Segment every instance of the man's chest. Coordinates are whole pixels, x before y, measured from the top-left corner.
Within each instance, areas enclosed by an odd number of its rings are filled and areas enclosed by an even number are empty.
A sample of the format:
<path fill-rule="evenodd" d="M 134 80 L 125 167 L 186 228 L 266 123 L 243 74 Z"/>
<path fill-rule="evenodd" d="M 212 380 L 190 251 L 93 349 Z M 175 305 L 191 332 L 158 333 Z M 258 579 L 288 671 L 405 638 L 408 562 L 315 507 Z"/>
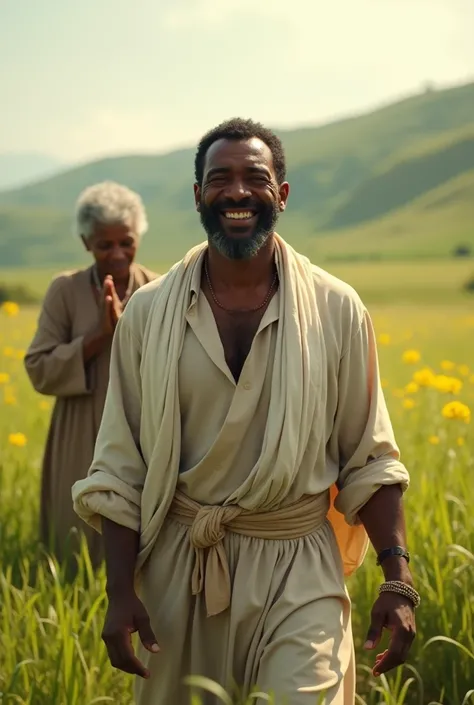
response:
<path fill-rule="evenodd" d="M 219 336 L 223 347 L 226 362 L 235 380 L 238 381 L 246 360 L 250 352 L 263 315 L 263 311 L 258 311 L 249 313 L 235 314 L 229 314 L 226 312 L 218 309 L 213 311 Z"/>

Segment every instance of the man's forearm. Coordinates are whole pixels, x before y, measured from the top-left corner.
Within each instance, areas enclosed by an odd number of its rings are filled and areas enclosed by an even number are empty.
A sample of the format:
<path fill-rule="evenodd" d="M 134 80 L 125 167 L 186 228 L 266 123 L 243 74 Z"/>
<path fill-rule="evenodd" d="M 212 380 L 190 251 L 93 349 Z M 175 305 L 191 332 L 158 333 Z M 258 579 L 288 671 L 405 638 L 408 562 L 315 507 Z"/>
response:
<path fill-rule="evenodd" d="M 377 554 L 387 548 L 391 548 L 395 546 L 407 547 L 402 491 L 399 485 L 382 486 L 359 512 L 359 516 L 366 530 L 370 540 Z M 386 558 L 383 562 L 382 567 L 386 580 L 397 580 L 412 584 L 412 579 L 406 558 L 393 556 Z"/>
<path fill-rule="evenodd" d="M 102 531 L 104 542 L 107 579 L 106 591 L 109 596 L 126 592 L 134 591 L 134 578 L 136 561 L 139 549 L 139 534 L 131 529 L 120 525 L 106 518 L 102 518 Z"/>
<path fill-rule="evenodd" d="M 84 337 L 83 344 L 83 355 L 84 363 L 86 364 L 93 358 L 99 355 L 103 351 L 110 340 L 111 336 L 105 333 L 98 328 L 91 331 Z"/>

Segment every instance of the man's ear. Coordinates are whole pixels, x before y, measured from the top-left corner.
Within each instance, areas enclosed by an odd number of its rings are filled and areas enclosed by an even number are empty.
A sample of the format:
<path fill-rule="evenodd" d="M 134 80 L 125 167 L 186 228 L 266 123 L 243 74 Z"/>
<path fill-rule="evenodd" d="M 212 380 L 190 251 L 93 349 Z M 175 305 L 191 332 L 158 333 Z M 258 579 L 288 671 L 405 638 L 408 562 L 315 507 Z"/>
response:
<path fill-rule="evenodd" d="M 194 190 L 195 206 L 197 211 L 200 212 L 201 192 L 201 188 L 198 184 L 194 184 Z"/>
<path fill-rule="evenodd" d="M 287 203 L 290 191 L 290 187 L 288 182 L 283 182 L 279 188 L 279 209 L 282 213 L 286 208 Z"/>
<path fill-rule="evenodd" d="M 86 251 L 90 252 L 91 250 L 88 240 L 82 235 L 81 234 L 80 238 L 82 241 L 86 250 Z"/>

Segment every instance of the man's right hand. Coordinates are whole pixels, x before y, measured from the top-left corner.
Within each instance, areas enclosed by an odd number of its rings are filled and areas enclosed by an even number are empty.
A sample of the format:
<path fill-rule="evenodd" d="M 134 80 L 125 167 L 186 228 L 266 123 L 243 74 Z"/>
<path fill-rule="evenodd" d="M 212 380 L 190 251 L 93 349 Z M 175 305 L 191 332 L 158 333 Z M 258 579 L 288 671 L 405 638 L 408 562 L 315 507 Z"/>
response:
<path fill-rule="evenodd" d="M 83 348 L 83 357 L 85 364 L 102 352 L 110 342 L 114 333 L 116 324 L 121 314 L 121 304 L 116 293 L 112 277 L 108 275 L 104 280 L 100 303 L 99 320 L 92 330 L 84 337 Z"/>
<path fill-rule="evenodd" d="M 113 278 L 109 275 L 107 275 L 104 280 L 103 284 L 102 299 L 100 303 L 100 329 L 103 335 L 108 336 L 112 336 L 114 332 L 117 321 L 121 314 L 121 303 L 116 293 Z"/>
<path fill-rule="evenodd" d="M 146 609 L 134 591 L 122 595 L 110 597 L 102 637 L 106 645 L 109 658 L 113 667 L 125 672 L 149 679 L 149 672 L 135 655 L 131 638 L 132 633 L 138 632 L 143 646 L 152 653 L 157 653 L 159 649 Z"/>

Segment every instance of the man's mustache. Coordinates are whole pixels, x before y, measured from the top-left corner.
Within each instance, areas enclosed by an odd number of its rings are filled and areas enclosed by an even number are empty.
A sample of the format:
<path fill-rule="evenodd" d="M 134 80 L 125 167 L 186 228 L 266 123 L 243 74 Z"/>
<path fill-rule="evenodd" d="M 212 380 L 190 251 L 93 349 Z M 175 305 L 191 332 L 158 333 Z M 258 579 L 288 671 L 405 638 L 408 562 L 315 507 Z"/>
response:
<path fill-rule="evenodd" d="M 254 201 L 251 199 L 244 199 L 237 201 L 230 199 L 226 199 L 218 202 L 213 203 L 211 207 L 213 211 L 214 210 L 230 210 L 234 208 L 244 209 L 243 208 L 255 211 L 262 211 L 262 204 Z"/>

